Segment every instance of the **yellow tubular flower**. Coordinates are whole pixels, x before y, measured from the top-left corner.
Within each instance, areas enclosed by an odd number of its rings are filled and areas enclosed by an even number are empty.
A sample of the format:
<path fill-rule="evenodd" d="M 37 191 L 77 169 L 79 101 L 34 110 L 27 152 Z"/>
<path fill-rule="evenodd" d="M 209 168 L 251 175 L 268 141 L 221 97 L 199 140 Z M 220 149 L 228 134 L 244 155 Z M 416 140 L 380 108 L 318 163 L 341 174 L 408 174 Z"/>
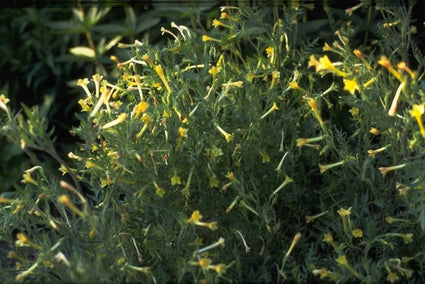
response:
<path fill-rule="evenodd" d="M 67 195 L 61 195 L 58 199 L 58 201 L 67 207 L 72 211 L 78 215 L 83 218 L 85 217 L 85 214 L 74 205 L 71 201 Z"/>
<path fill-rule="evenodd" d="M 30 183 L 36 186 L 38 186 L 38 182 L 33 179 L 31 175 L 36 169 L 40 169 L 42 167 L 38 166 L 35 166 L 31 168 L 26 170 L 25 171 L 23 175 L 23 180 L 20 182 L 26 183 Z"/>
<path fill-rule="evenodd" d="M 231 82 L 222 84 L 222 86 L 227 87 L 235 87 L 242 88 L 243 86 L 243 81 L 242 81 L 238 80 L 240 81 Z"/>
<path fill-rule="evenodd" d="M 225 274 L 226 269 L 226 265 L 222 264 L 217 264 L 219 265 L 214 265 L 210 268 L 216 271 L 218 275 L 223 276 L 224 272 Z"/>
<path fill-rule="evenodd" d="M 269 115 L 276 110 L 278 110 L 278 108 L 275 102 L 273 102 L 273 104 L 271 108 L 259 118 L 261 119 L 259 120 L 263 119 Z"/>
<path fill-rule="evenodd" d="M 377 79 L 373 78 L 371 79 L 365 83 L 363 84 L 363 88 L 366 88 L 372 84 L 372 83 Z"/>
<path fill-rule="evenodd" d="M 187 221 L 189 223 L 194 223 L 198 222 L 202 219 L 202 215 L 200 214 L 199 210 L 197 210 L 193 212 L 191 216 Z"/>
<path fill-rule="evenodd" d="M 140 114 L 145 113 L 149 105 L 147 102 L 143 101 L 142 101 L 134 107 L 132 113 L 132 117 L 137 118 Z"/>
<path fill-rule="evenodd" d="M 415 79 L 416 76 L 415 75 L 413 71 L 408 67 L 407 66 L 405 62 L 400 62 L 399 64 L 398 62 L 397 68 L 408 73 L 411 77 L 411 79 Z"/>
<path fill-rule="evenodd" d="M 273 55 L 275 54 L 274 49 L 273 47 L 267 47 L 266 50 L 267 57 L 271 58 L 270 59 L 270 63 L 273 63 L 274 61 L 275 56 Z"/>
<path fill-rule="evenodd" d="M 375 135 L 379 135 L 380 134 L 380 130 L 374 127 L 370 127 L 372 128 L 368 131 L 372 134 Z"/>
<path fill-rule="evenodd" d="M 20 200 L 8 199 L 1 196 L 0 197 L 0 204 L 3 203 L 19 204 L 23 202 L 23 201 Z"/>
<path fill-rule="evenodd" d="M 337 211 L 337 212 L 340 216 L 342 221 L 342 223 L 344 230 L 347 230 L 347 220 L 349 224 L 350 222 L 349 215 L 350 217 L 352 207 L 351 207 L 347 209 L 342 208 Z"/>
<path fill-rule="evenodd" d="M 233 21 L 237 21 L 237 19 L 231 16 L 227 13 L 226 12 L 222 12 L 220 16 L 220 19 L 227 19 Z"/>
<path fill-rule="evenodd" d="M 391 64 L 391 63 L 386 56 L 381 56 L 381 59 L 377 63 L 384 67 L 392 74 L 401 82 L 402 82 L 402 78 L 401 74 L 394 69 Z"/>
<path fill-rule="evenodd" d="M 325 138 L 326 138 L 326 135 L 321 135 L 321 136 L 310 138 L 300 138 L 296 139 L 296 145 L 297 147 L 301 147 L 307 144 L 312 142 L 316 142 L 320 141 Z"/>
<path fill-rule="evenodd" d="M 110 94 L 110 89 L 105 89 L 105 91 L 101 94 L 99 99 L 96 105 L 90 115 L 90 117 L 93 117 L 98 112 L 101 107 L 105 102 L 109 96 Z"/>
<path fill-rule="evenodd" d="M 324 237 L 323 241 L 328 243 L 332 245 L 333 243 L 334 245 L 334 240 L 331 234 L 328 233 L 324 235 Z"/>
<path fill-rule="evenodd" d="M 339 161 L 341 162 L 338 162 L 330 164 L 325 165 L 319 164 L 320 172 L 321 174 L 330 169 L 335 167 L 340 166 L 344 164 L 344 161 Z"/>
<path fill-rule="evenodd" d="M 83 159 L 83 158 L 77 155 L 72 152 L 70 152 L 69 151 L 68 156 L 70 159 L 74 159 L 78 161 L 82 161 Z"/>
<path fill-rule="evenodd" d="M 345 268 L 357 278 L 359 278 L 360 277 L 358 273 L 351 267 L 347 260 L 346 256 L 344 255 L 339 255 L 336 261 L 339 265 Z"/>
<path fill-rule="evenodd" d="M 202 267 L 202 268 L 207 269 L 208 267 L 212 262 L 212 260 L 207 258 L 201 258 L 197 264 Z"/>
<path fill-rule="evenodd" d="M 24 271 L 17 275 L 15 279 L 17 282 L 21 282 L 37 268 L 40 263 L 41 262 L 35 262 L 30 268 Z"/>
<path fill-rule="evenodd" d="M 332 51 L 332 49 L 328 43 L 325 43 L 322 49 L 322 51 Z"/>
<path fill-rule="evenodd" d="M 100 84 L 100 83 L 103 78 L 104 77 L 98 74 L 96 74 L 92 76 L 92 80 L 95 84 L 95 96 L 97 97 L 99 96 Z"/>
<path fill-rule="evenodd" d="M 272 197 L 274 196 L 282 189 L 287 185 L 295 181 L 290 177 L 287 175 L 286 174 L 285 179 L 281 185 L 276 189 L 274 190 L 270 196 Z"/>
<path fill-rule="evenodd" d="M 407 165 L 405 164 L 401 164 L 397 165 L 388 167 L 380 167 L 378 168 L 383 176 L 385 176 L 388 172 L 404 168 Z"/>
<path fill-rule="evenodd" d="M 225 240 L 224 238 L 220 237 L 219 240 L 212 244 L 198 250 L 197 252 L 198 254 L 206 251 L 210 250 L 219 246 L 224 246 Z"/>
<path fill-rule="evenodd" d="M 181 180 L 179 176 L 176 174 L 171 178 L 171 184 L 174 185 L 181 184 Z"/>
<path fill-rule="evenodd" d="M 300 88 L 297 82 L 295 81 L 290 83 L 289 82 L 289 87 L 290 89 L 294 89 L 295 90 L 300 89 Z"/>
<path fill-rule="evenodd" d="M 386 280 L 391 283 L 394 283 L 399 280 L 399 278 L 397 274 L 397 273 L 390 271 L 389 270 Z"/>
<path fill-rule="evenodd" d="M 311 55 L 310 58 L 310 59 L 308 63 L 308 67 L 315 67 L 315 71 L 318 72 L 321 70 L 321 66 L 319 61 L 313 56 L 315 55 Z"/>
<path fill-rule="evenodd" d="M 78 86 L 82 87 L 85 92 L 87 96 L 87 97 L 91 98 L 91 93 L 88 88 L 87 86 L 89 82 L 88 78 L 83 78 L 85 79 L 78 79 L 77 84 Z"/>
<path fill-rule="evenodd" d="M 102 129 L 106 129 L 112 127 L 121 123 L 125 121 L 126 115 L 127 117 L 126 113 L 121 113 L 116 119 L 102 126 Z"/>
<path fill-rule="evenodd" d="M 363 231 L 360 229 L 355 229 L 352 231 L 352 235 L 356 238 L 360 238 L 363 237 Z"/>
<path fill-rule="evenodd" d="M 221 26 L 229 29 L 233 29 L 233 27 L 229 25 L 225 24 L 221 21 L 217 19 L 214 19 L 212 25 L 215 27 Z"/>
<path fill-rule="evenodd" d="M 303 98 L 307 100 L 307 104 L 309 105 L 313 112 L 320 125 L 323 126 L 323 124 L 324 124 L 322 119 L 316 102 L 313 98 L 305 97 Z"/>
<path fill-rule="evenodd" d="M 384 151 L 388 148 L 388 145 L 374 150 L 369 150 L 367 151 L 370 157 L 373 157 L 371 158 L 375 157 L 376 154 Z"/>
<path fill-rule="evenodd" d="M 7 114 L 9 119 L 12 119 L 12 117 L 10 113 L 8 106 L 7 108 L 7 104 L 9 101 L 10 100 L 3 95 L 5 94 L 1 94 L 0 97 L 0 108 L 2 108 Z"/>
<path fill-rule="evenodd" d="M 398 88 L 394 97 L 392 103 L 388 112 L 388 115 L 391 116 L 395 116 L 397 111 L 398 103 L 398 102 L 400 95 L 406 84 L 406 82 L 402 81 Z"/>
<path fill-rule="evenodd" d="M 171 89 L 165 76 L 164 73 L 163 69 L 161 65 L 156 65 L 154 68 L 155 71 L 158 75 L 166 88 L 168 92 L 168 94 L 171 94 Z"/>
<path fill-rule="evenodd" d="M 213 85 L 214 84 L 216 79 L 216 75 L 220 72 L 220 68 L 216 66 L 214 66 L 207 72 L 213 76 L 212 81 Z"/>
<path fill-rule="evenodd" d="M 187 135 L 188 129 L 184 128 L 180 126 L 178 129 L 178 139 L 181 140 L 183 138 L 187 138 Z"/>
<path fill-rule="evenodd" d="M 174 38 L 177 42 L 179 40 L 177 36 L 175 34 L 168 30 L 163 27 L 161 27 L 161 35 L 165 35 L 163 34 L 167 33 L 174 37 Z"/>
<path fill-rule="evenodd" d="M 233 139 L 233 134 L 231 134 L 227 132 L 218 125 L 216 127 L 219 131 L 225 138 L 228 143 L 232 141 Z"/>
<path fill-rule="evenodd" d="M 80 99 L 78 102 L 79 105 L 81 106 L 82 112 L 87 112 L 91 110 L 89 109 L 91 109 L 89 105 L 90 103 L 90 99 L 88 98 L 84 99 Z"/>
<path fill-rule="evenodd" d="M 36 186 L 38 186 L 38 182 L 34 180 L 31 176 L 29 172 L 25 172 L 23 175 L 23 178 L 21 182 L 24 183 L 30 183 Z"/>
<path fill-rule="evenodd" d="M 143 56 L 142 54 L 142 60 L 146 62 L 149 66 L 153 66 L 153 64 L 151 60 L 149 55 L 148 54 L 144 54 Z"/>
<path fill-rule="evenodd" d="M 205 35 L 202 36 L 202 41 L 205 42 L 210 41 L 221 42 L 221 40 L 213 38 L 209 36 Z"/>
<path fill-rule="evenodd" d="M 356 49 L 355 48 L 353 52 L 356 57 L 359 58 L 369 71 L 371 69 L 370 65 L 364 57 L 360 50 Z"/>
<path fill-rule="evenodd" d="M 275 70 L 272 73 L 272 80 L 270 88 L 271 89 L 275 86 L 277 79 L 280 78 L 280 72 Z"/>
<path fill-rule="evenodd" d="M 328 56 L 325 55 L 319 59 L 319 62 L 322 70 L 328 70 L 342 77 L 346 77 L 347 75 L 346 73 L 336 68 L 332 63 L 328 57 Z"/>
<path fill-rule="evenodd" d="M 286 256 L 289 256 L 296 244 L 300 239 L 301 237 L 301 235 L 298 231 L 294 237 L 288 250 L 286 254 Z"/>
<path fill-rule="evenodd" d="M 360 92 L 359 86 L 358 86 L 356 78 L 355 78 L 351 80 L 349 79 L 343 79 L 344 84 L 344 88 L 343 89 L 349 92 L 350 92 L 353 96 L 356 90 Z"/>
<path fill-rule="evenodd" d="M 412 109 L 409 112 L 412 117 L 415 118 L 418 124 L 422 136 L 425 137 L 425 129 L 421 118 L 424 113 L 425 109 L 424 104 L 420 104 L 422 105 L 413 105 Z"/>
<path fill-rule="evenodd" d="M 40 246 L 31 241 L 24 233 L 21 232 L 16 235 L 17 240 L 16 243 L 19 246 L 28 245 L 38 250 L 42 250 L 44 249 Z"/>

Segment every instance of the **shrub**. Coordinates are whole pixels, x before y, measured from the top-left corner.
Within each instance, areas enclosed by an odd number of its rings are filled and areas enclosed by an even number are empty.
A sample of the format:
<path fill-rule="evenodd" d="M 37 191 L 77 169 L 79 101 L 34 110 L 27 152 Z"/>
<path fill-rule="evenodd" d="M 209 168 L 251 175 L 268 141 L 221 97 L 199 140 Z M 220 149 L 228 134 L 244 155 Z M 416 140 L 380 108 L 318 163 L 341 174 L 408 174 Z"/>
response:
<path fill-rule="evenodd" d="M 170 39 L 165 43 L 152 45 L 146 40 L 118 46 L 130 50 L 130 58 L 117 63 L 119 77 L 114 83 L 99 74 L 78 81 L 86 96 L 79 101 L 83 113 L 77 115 L 82 123 L 72 130 L 81 140 L 78 151 L 70 152 L 66 160 L 56 153 L 47 123 L 36 108 L 24 108 L 24 113 L 12 114 L 3 95 L 0 100 L 0 107 L 6 112 L 2 133 L 18 143 L 37 165 L 24 172 L 21 186 L 1 197 L 3 218 L 0 224 L 2 239 L 12 244 L 11 230 L 15 232 L 15 246 L 7 255 L 16 262 L 18 273 L 2 271 L 4 279 L 43 281 L 210 282 L 304 282 L 315 280 L 378 282 L 387 279 L 390 283 L 400 279 L 422 280 L 425 215 L 422 205 L 422 140 L 425 135 L 421 117 L 424 112 L 422 74 L 411 70 L 398 54 L 384 53 L 383 47 L 374 53 L 352 45 L 350 39 L 355 31 L 349 23 L 342 22 L 332 44 L 325 43 L 322 51 L 314 51 L 314 43 L 303 42 L 297 32 L 302 10 L 277 5 L 272 9 L 251 9 L 247 7 L 222 7 L 220 17 L 212 21 L 213 29 L 204 34 L 173 22 L 161 32 Z M 57 161 L 64 176 L 59 178 L 51 168 L 36 160 L 38 152 L 45 152 Z M 401 10 L 380 7 L 383 17 L 402 15 Z M 405 30 L 411 19 L 390 18 Z M 270 23 L 270 14 L 278 16 Z"/>

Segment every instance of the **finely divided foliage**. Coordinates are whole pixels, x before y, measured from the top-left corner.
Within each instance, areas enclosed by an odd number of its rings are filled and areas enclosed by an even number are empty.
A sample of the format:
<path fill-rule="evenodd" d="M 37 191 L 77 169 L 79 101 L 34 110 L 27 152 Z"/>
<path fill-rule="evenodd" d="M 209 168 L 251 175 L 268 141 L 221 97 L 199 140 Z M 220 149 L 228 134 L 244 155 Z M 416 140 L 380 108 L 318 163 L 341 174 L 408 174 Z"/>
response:
<path fill-rule="evenodd" d="M 118 78 L 112 81 L 99 74 L 77 81 L 84 95 L 78 102 L 81 107 L 80 122 L 71 132 L 82 140 L 65 160 L 55 150 L 47 123 L 36 108 L 24 107 L 24 113 L 11 110 L 4 95 L 0 95 L 0 107 L 4 112 L 1 132 L 21 147 L 37 165 L 25 171 L 14 192 L 4 193 L 0 198 L 2 218 L 0 236 L 9 243 L 7 252 L 14 265 L 0 274 L 10 281 L 46 281 L 193 282 L 202 283 L 225 282 L 293 282 L 322 281 L 342 282 L 423 281 L 425 218 L 423 184 L 424 107 L 423 74 L 410 68 L 401 49 L 389 53 L 379 41 L 373 50 L 367 46 L 356 46 L 355 23 L 340 21 L 331 42 L 326 42 L 318 49 L 312 49 L 299 33 L 304 10 L 312 7 L 294 3 L 266 8 L 250 8 L 245 5 L 221 7 L 209 31 L 203 31 L 173 22 L 160 29 L 167 42 L 153 45 L 146 40 L 117 45 L 128 52 L 128 58 L 119 60 L 115 57 Z M 380 28 L 403 32 L 410 23 L 403 11 L 414 8 L 374 6 L 364 1 L 348 10 L 349 17 L 362 7 L 381 14 L 385 21 Z M 38 152 L 45 152 L 59 162 L 60 177 L 36 158 Z M 423 70 L 422 62 L 416 62 L 417 68 Z M 14 241 L 9 231 L 15 231 Z"/>

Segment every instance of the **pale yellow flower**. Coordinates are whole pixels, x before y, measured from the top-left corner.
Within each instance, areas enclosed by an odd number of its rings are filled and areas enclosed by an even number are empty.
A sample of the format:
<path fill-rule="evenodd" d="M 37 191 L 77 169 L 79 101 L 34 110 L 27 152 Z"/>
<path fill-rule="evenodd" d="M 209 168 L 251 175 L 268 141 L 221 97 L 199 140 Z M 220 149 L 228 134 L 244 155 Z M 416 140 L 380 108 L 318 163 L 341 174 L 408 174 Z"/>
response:
<path fill-rule="evenodd" d="M 227 132 L 222 128 L 218 125 L 216 127 L 219 131 L 225 138 L 228 143 L 229 143 L 233 140 L 234 136 L 234 135 Z"/>
<path fill-rule="evenodd" d="M 352 231 L 352 235 L 356 238 L 360 238 L 363 237 L 363 231 L 360 229 L 356 229 Z"/>
<path fill-rule="evenodd" d="M 337 211 L 338 214 L 342 217 L 350 216 L 352 207 L 350 207 L 347 209 L 342 208 Z"/>
<path fill-rule="evenodd" d="M 260 155 L 262 159 L 262 163 L 269 163 L 270 161 L 270 156 L 269 156 L 266 154 L 262 152 L 260 152 Z"/>
<path fill-rule="evenodd" d="M 88 78 L 83 78 L 85 79 L 78 79 L 77 84 L 78 86 L 82 87 L 85 92 L 87 96 L 87 97 L 91 98 L 91 93 L 88 88 L 87 86 L 89 83 L 89 82 Z"/>
<path fill-rule="evenodd" d="M 5 94 L 1 94 L 0 97 L 0 108 L 2 108 L 7 114 L 10 120 L 11 118 L 12 120 L 12 117 L 10 113 L 9 109 L 7 105 L 9 101 L 10 100 L 3 95 Z"/>
<path fill-rule="evenodd" d="M 274 101 L 272 107 L 270 107 L 270 109 L 260 117 L 260 120 L 263 119 L 269 115 L 273 112 L 279 109 L 276 104 Z"/>
<path fill-rule="evenodd" d="M 398 275 L 394 272 L 389 272 L 386 279 L 388 282 L 393 283 L 397 282 L 399 279 Z"/>
<path fill-rule="evenodd" d="M 156 190 L 155 193 L 157 195 L 162 198 L 165 194 L 165 190 L 156 183 L 156 181 L 153 181 L 154 186 Z"/>
<path fill-rule="evenodd" d="M 405 167 L 407 165 L 405 164 L 401 164 L 397 165 L 388 167 L 380 167 L 378 168 L 383 176 L 385 176 L 388 172 L 400 169 Z"/>
<path fill-rule="evenodd" d="M 335 167 L 340 166 L 344 164 L 344 161 L 340 161 L 335 163 L 325 165 L 319 164 L 320 174 L 321 172 L 321 174 L 330 169 Z"/>
<path fill-rule="evenodd" d="M 78 102 L 78 103 L 81 107 L 83 112 L 87 112 L 91 110 L 90 105 L 89 107 L 90 101 L 90 99 L 88 98 L 84 99 L 80 99 Z"/>
<path fill-rule="evenodd" d="M 195 210 L 192 214 L 190 218 L 186 221 L 190 223 L 195 223 L 201 220 L 203 216 L 201 214 L 199 210 Z"/>
<path fill-rule="evenodd" d="M 179 176 L 175 174 L 171 179 L 171 184 L 174 185 L 181 184 L 181 180 Z"/>
<path fill-rule="evenodd" d="M 102 126 L 102 129 L 106 129 L 117 125 L 125 121 L 125 120 L 127 116 L 127 114 L 125 113 L 121 113 L 116 119 Z"/>

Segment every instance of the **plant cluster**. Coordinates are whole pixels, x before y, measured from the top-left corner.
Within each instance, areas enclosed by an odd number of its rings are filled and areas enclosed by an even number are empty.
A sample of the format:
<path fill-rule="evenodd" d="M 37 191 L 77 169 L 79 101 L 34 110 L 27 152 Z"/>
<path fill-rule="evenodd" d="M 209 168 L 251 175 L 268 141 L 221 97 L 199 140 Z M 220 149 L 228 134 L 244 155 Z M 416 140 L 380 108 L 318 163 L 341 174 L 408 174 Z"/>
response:
<path fill-rule="evenodd" d="M 423 158 L 425 131 L 422 120 L 425 111 L 422 55 L 411 37 L 411 19 L 407 17 L 415 5 L 404 7 L 373 6 L 362 0 L 359 6 L 348 9 L 349 13 L 362 6 L 381 15 L 382 40 L 374 43 L 374 51 L 368 46 L 355 46 L 356 27 L 350 22 L 340 22 L 332 40 L 315 49 L 316 41 L 303 41 L 299 28 L 304 9 L 284 5 L 255 9 L 245 6 L 222 6 L 209 31 L 204 32 L 173 22 L 160 29 L 167 41 L 155 45 L 143 40 L 117 46 L 129 51 L 129 58 L 116 60 L 117 81 L 98 74 L 77 81 L 85 96 L 79 100 L 79 123 L 71 132 L 80 139 L 79 147 L 65 158 L 56 153 L 47 121 L 36 107 L 13 113 L 4 94 L 0 98 L 5 124 L 0 131 L 22 148 L 36 165 L 23 173 L 21 186 L 0 196 L 1 210 L 0 235 L 8 250 L 8 260 L 16 268 L 0 271 L 4 279 L 41 281 L 200 282 L 290 282 L 325 281 L 342 282 L 423 281 L 424 270 L 423 233 L 425 227 Z M 61 177 L 36 157 L 41 151 L 50 156 L 60 165 Z M 405 50 L 388 51 L 396 37 L 384 37 L 392 33 L 408 44 Z M 415 55 L 415 72 L 407 61 L 409 51 Z"/>
<path fill-rule="evenodd" d="M 56 127 L 55 133 L 58 138 L 55 142 L 55 146 L 62 155 L 74 148 L 75 140 L 69 135 L 69 131 L 78 121 L 73 114 L 78 111 L 79 90 L 74 87 L 77 79 L 97 73 L 109 79 L 115 78 L 119 75 L 115 66 L 118 59 L 127 57 L 127 51 L 116 48 L 118 41 L 132 42 L 137 38 L 158 42 L 162 40 L 159 29 L 164 19 L 168 22 L 172 14 L 185 23 L 189 23 L 216 5 L 215 3 L 206 3 L 196 6 L 188 2 L 179 8 L 175 8 L 159 3 L 132 6 L 104 1 L 86 3 L 81 0 L 65 6 L 54 3 L 36 7 L 31 5 L 20 9 L 0 9 L 0 28 L 0 69 L 5 70 L 0 79 L 0 93 L 7 93 L 11 109 L 20 108 L 21 104 L 30 105 L 40 105 L 41 114 L 48 118 L 50 126 Z M 13 182 L 20 176 L 16 175 L 29 166 L 18 146 L 2 140 L 0 152 L 0 182 L 3 186 L 0 192 L 13 190 Z"/>

